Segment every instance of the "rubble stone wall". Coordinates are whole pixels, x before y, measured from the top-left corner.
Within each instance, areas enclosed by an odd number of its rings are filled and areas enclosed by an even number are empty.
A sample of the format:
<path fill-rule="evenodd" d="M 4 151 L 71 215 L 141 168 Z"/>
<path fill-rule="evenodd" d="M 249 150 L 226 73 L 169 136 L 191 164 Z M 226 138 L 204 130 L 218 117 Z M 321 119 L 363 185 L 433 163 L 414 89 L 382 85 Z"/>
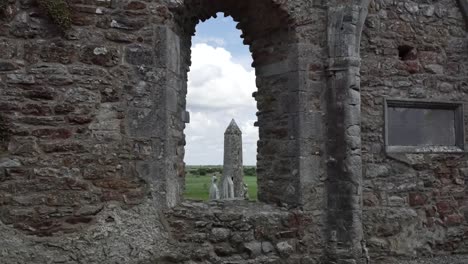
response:
<path fill-rule="evenodd" d="M 202 263 L 320 263 L 321 255 L 319 238 L 321 231 L 318 224 L 314 222 L 314 215 L 298 210 L 293 210 L 254 202 L 238 201 L 224 201 L 208 203 L 184 203 L 168 212 L 167 220 L 173 231 L 172 238 L 178 241 L 179 250 L 164 257 L 177 264 L 194 259 Z"/>
<path fill-rule="evenodd" d="M 468 97 L 467 66 L 468 50 L 466 38 L 466 22 L 457 1 L 372 1 L 365 25 L 361 47 L 362 65 L 361 73 L 362 101 L 362 133 L 364 165 L 364 224 L 367 243 L 372 256 L 376 258 L 383 256 L 416 256 L 449 253 L 466 253 L 468 249 L 466 233 L 468 226 L 466 211 L 467 199 L 466 193 L 467 159 L 465 154 L 421 154 L 385 153 L 384 140 L 384 98 L 412 99 L 461 102 L 465 103 L 465 110 Z M 402 45 L 414 48 L 409 54 L 400 58 L 399 49 Z M 465 116 L 465 132 L 468 127 Z"/>
<path fill-rule="evenodd" d="M 386 155 L 383 143 L 383 97 L 466 101 L 466 25 L 461 11 L 468 6 L 465 1 L 422 1 L 355 0 L 351 1 L 225 0 L 69 0 L 72 28 L 66 30 L 56 25 L 35 0 L 0 0 L 0 261 L 11 263 L 356 263 L 365 263 L 369 256 L 379 264 L 390 258 L 404 258 L 433 254 L 466 253 L 465 180 L 468 164 L 463 154 L 422 154 Z M 232 201 L 207 204 L 183 201 L 185 137 L 187 78 L 190 62 L 190 47 L 196 24 L 213 16 L 222 11 L 238 20 L 244 43 L 250 46 L 256 72 L 258 92 L 253 95 L 257 101 L 260 138 L 258 145 L 258 164 L 259 203 Z M 417 51 L 415 58 L 399 59 L 398 48 L 407 44 Z"/>

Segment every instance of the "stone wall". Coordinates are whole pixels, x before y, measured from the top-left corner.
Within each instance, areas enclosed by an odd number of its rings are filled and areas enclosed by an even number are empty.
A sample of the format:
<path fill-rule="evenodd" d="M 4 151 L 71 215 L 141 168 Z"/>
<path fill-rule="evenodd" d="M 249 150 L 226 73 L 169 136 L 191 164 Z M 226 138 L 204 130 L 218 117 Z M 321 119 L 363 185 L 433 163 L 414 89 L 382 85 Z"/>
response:
<path fill-rule="evenodd" d="M 323 14 L 323 10 L 314 9 L 315 3 L 296 1 L 283 3 L 272 1 L 225 1 L 220 6 L 198 1 L 92 1 L 70 0 L 72 28 L 63 32 L 33 0 L 27 1 L 10 1 L 2 10 L 0 33 L 0 112 L 1 116 L 0 199 L 1 235 L 13 238 L 2 241 L 2 258 L 11 263 L 73 262 L 77 261 L 135 263 L 142 261 L 163 261 L 159 257 L 168 255 L 169 230 L 160 211 L 180 203 L 184 177 L 184 135 L 186 82 L 189 64 L 190 40 L 197 22 L 208 18 L 220 10 L 235 17 L 244 33 L 244 41 L 251 46 L 258 78 L 259 93 L 255 95 L 259 106 L 259 124 L 261 135 L 259 167 L 260 196 L 265 202 L 297 205 L 303 202 L 299 190 L 306 172 L 299 169 L 298 134 L 303 122 L 311 122 L 300 117 L 307 102 L 296 94 L 300 91 L 307 93 L 307 60 L 321 55 L 320 51 L 308 52 L 320 46 L 324 38 L 318 37 L 299 46 L 298 33 L 305 39 L 324 32 L 313 25 L 312 13 Z M 120 216 L 107 217 L 106 212 L 116 209 Z M 259 15 L 263 15 L 263 24 L 255 22 Z M 312 135 L 319 142 L 320 129 Z M 297 31 L 288 29 L 292 23 Z M 274 23 L 268 16 L 278 18 Z M 303 157 L 301 164 L 308 162 Z"/>
<path fill-rule="evenodd" d="M 321 257 L 321 252 L 316 250 L 320 247 L 318 237 L 321 237 L 319 225 L 315 223 L 313 215 L 305 213 L 299 210 L 294 210 L 239 200 L 235 201 L 215 202 L 209 204 L 203 203 L 184 203 L 180 206 L 168 212 L 168 222 L 173 230 L 172 237 L 178 244 L 179 250 L 165 257 L 168 262 L 179 263 L 195 259 L 200 263 L 317 263 Z"/>
<path fill-rule="evenodd" d="M 433 254 L 466 253 L 465 182 L 468 166 L 464 155 L 438 154 L 385 155 L 383 143 L 383 96 L 392 97 L 466 101 L 466 55 L 465 24 L 460 7 L 455 1 L 372 1 L 204 0 L 70 0 L 72 28 L 63 32 L 33 0 L 1 1 L 0 32 L 0 238 L 0 258 L 9 263 L 365 263 L 368 255 L 376 262 Z M 260 136 L 258 146 L 259 204 L 238 201 L 208 204 L 183 202 L 186 100 L 191 38 L 197 24 L 221 11 L 232 16 L 243 33 L 243 41 L 251 48 L 259 91 L 253 95 L 257 101 Z M 414 46 L 415 54 L 398 58 L 401 46 Z"/>
<path fill-rule="evenodd" d="M 149 155 L 150 142 L 130 137 L 127 124 L 131 119 L 129 113 L 138 99 L 139 85 L 145 86 L 133 78 L 138 75 L 137 70 L 125 57 L 129 52 L 124 50 L 121 44 L 125 42 L 103 28 L 106 17 L 81 11 L 73 24 L 80 25 L 64 35 L 32 1 L 10 1 L 6 18 L 2 16 L 0 59 L 0 108 L 2 120 L 7 128 L 7 151 L 2 153 L 1 161 L 0 188 L 1 219 L 3 223 L 36 235 L 51 235 L 58 232 L 73 232 L 93 222 L 94 217 L 107 201 L 119 201 L 123 205 L 141 204 L 148 191 L 148 186 L 141 177 L 137 177 L 134 162 Z"/>
<path fill-rule="evenodd" d="M 367 242 L 372 256 L 377 258 L 381 256 L 414 256 L 440 254 L 444 252 L 457 253 L 467 253 L 466 233 L 468 226 L 465 209 L 467 200 L 465 180 L 468 163 L 465 154 L 411 154 L 385 153 L 384 140 L 384 112 L 383 98 L 419 99 L 441 101 L 457 101 L 464 102 L 468 101 L 467 70 L 468 52 L 466 38 L 466 25 L 460 9 L 456 1 L 373 1 L 365 25 L 361 49 L 362 61 L 362 131 L 364 166 L 364 224 Z M 408 55 L 400 57 L 399 48 L 406 46 L 414 48 Z M 468 126 L 465 118 L 465 131 Z"/>

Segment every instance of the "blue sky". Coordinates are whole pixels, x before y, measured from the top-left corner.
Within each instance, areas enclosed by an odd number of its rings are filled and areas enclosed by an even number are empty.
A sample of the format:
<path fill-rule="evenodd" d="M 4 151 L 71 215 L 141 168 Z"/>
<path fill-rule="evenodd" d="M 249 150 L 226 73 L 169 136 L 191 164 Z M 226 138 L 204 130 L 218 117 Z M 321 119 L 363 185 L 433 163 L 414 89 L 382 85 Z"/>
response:
<path fill-rule="evenodd" d="M 196 28 L 196 34 L 192 40 L 192 44 L 203 43 L 216 47 L 222 47 L 231 53 L 235 62 L 240 63 L 245 67 L 250 68 L 252 61 L 251 54 L 247 45 L 243 45 L 243 41 L 240 37 L 242 32 L 236 28 L 237 23 L 229 16 L 225 18 L 223 13 L 218 13 L 217 18 L 213 18 L 198 24 Z"/>
<path fill-rule="evenodd" d="M 191 115 L 191 123 L 187 125 L 185 132 L 187 140 L 185 162 L 189 165 L 221 165 L 223 161 L 223 146 L 224 132 L 233 117 L 243 132 L 244 165 L 256 165 L 256 145 L 258 138 L 258 129 L 252 125 L 256 120 L 256 103 L 251 94 L 256 91 L 254 70 L 251 66 L 252 60 L 248 47 L 242 44 L 241 32 L 235 28 L 236 24 L 231 17 L 225 17 L 221 12 L 216 19 L 211 19 L 197 25 L 196 34 L 192 40 L 192 65 L 189 74 L 187 102 L 187 108 Z"/>

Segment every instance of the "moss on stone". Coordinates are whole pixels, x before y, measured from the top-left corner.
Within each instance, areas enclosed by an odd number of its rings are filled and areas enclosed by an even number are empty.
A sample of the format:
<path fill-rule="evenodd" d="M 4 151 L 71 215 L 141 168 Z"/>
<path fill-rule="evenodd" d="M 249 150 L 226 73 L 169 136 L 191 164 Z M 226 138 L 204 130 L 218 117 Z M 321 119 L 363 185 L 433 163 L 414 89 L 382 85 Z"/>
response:
<path fill-rule="evenodd" d="M 53 21 L 56 24 L 63 30 L 68 30 L 71 26 L 71 15 L 70 8 L 66 0 L 38 0 L 39 6 L 46 11 Z"/>

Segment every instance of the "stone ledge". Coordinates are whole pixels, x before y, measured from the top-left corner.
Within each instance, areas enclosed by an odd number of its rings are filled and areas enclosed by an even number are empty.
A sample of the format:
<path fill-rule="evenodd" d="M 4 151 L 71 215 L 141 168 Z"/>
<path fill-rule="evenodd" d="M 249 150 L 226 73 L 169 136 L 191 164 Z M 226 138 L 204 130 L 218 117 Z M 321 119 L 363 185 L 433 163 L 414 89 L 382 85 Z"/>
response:
<path fill-rule="evenodd" d="M 455 255 L 453 256 L 446 256 L 427 258 L 420 258 L 412 260 L 396 260 L 396 259 L 379 262 L 375 262 L 375 263 L 388 264 L 438 264 L 464 264 L 468 263 L 468 255 Z"/>

